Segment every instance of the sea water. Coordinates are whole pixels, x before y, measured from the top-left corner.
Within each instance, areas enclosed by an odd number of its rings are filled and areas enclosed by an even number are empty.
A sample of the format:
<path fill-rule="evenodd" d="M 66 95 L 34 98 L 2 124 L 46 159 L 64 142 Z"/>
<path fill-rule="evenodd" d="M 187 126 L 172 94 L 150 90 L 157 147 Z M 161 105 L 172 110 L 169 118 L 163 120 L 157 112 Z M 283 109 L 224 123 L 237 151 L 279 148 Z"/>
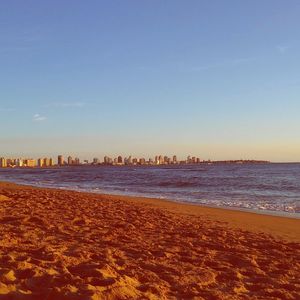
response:
<path fill-rule="evenodd" d="M 150 197 L 204 205 L 244 209 L 260 212 L 281 212 L 289 215 L 300 216 L 300 164 L 269 163 L 267 164 L 209 164 L 154 166 L 94 166 L 62 167 L 26 169 L 21 168 L 7 169 L 0 169 L 0 181 L 6 181 L 43 187 L 51 187 L 99 193 L 106 193 Z"/>

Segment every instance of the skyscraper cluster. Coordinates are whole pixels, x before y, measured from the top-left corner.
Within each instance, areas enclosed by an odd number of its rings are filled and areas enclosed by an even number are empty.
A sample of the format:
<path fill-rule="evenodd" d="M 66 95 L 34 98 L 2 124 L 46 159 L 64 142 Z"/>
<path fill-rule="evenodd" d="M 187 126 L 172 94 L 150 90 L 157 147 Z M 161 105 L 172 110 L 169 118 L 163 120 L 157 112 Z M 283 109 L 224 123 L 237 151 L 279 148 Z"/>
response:
<path fill-rule="evenodd" d="M 0 168 L 12 167 L 50 167 L 54 166 L 53 159 L 51 158 L 41 158 L 37 159 L 27 158 L 9 158 L 1 157 L 0 160 Z"/>
<path fill-rule="evenodd" d="M 10 158 L 0 157 L 0 168 L 15 167 L 40 167 L 67 166 L 90 165 L 165 165 L 174 164 L 199 163 L 202 161 L 198 158 L 188 156 L 186 160 L 177 161 L 177 156 L 170 157 L 161 155 L 157 155 L 154 159 L 152 158 L 147 159 L 143 158 L 138 158 L 130 156 L 124 158 L 120 155 L 114 158 L 108 156 L 104 156 L 103 161 L 98 158 L 94 158 L 90 164 L 88 160 L 84 160 L 82 164 L 78 157 L 73 158 L 72 156 L 68 156 L 65 160 L 63 155 L 58 155 L 56 165 L 52 158 L 40 158 L 36 159 L 28 158 Z"/>
<path fill-rule="evenodd" d="M 111 158 L 107 156 L 104 157 L 103 164 L 108 165 L 167 165 L 176 164 L 199 163 L 201 162 L 200 158 L 196 157 L 192 157 L 188 156 L 186 160 L 178 160 L 176 154 L 172 157 L 165 156 L 161 155 L 157 155 L 154 159 L 152 158 L 147 159 L 143 158 L 138 158 L 130 156 L 123 159 L 121 155 L 115 158 Z M 93 162 L 96 164 L 99 164 L 99 159 L 95 158 L 94 158 Z"/>

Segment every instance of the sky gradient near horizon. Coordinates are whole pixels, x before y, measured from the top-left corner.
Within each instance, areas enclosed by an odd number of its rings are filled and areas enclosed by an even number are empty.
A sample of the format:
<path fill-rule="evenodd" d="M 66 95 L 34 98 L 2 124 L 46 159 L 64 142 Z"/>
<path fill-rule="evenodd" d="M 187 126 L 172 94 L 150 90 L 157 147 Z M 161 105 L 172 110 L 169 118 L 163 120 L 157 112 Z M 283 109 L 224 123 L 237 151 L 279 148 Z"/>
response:
<path fill-rule="evenodd" d="M 175 0 L 161 1 L 58 1 L 16 0 L 0 2 L 0 156 L 39 156 L 63 154 L 70 154 L 88 158 L 119 154 L 152 156 L 156 154 L 177 154 L 180 158 L 190 154 L 206 159 L 264 159 L 276 161 L 300 161 L 300 1 L 292 0 L 236 1 L 179 1 Z"/>

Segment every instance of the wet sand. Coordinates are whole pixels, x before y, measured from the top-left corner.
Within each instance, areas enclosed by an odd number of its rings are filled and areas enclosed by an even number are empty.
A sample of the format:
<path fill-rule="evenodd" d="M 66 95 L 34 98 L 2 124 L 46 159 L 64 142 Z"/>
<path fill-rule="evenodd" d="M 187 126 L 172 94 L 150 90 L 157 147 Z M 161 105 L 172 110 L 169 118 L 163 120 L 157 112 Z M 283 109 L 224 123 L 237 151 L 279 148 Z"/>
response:
<path fill-rule="evenodd" d="M 152 199 L 82 193 L 51 189 L 45 189 L 21 186 L 7 183 L 0 183 L 0 299 L 300 299 L 300 220 L 287 218 L 214 208 L 202 207 Z"/>

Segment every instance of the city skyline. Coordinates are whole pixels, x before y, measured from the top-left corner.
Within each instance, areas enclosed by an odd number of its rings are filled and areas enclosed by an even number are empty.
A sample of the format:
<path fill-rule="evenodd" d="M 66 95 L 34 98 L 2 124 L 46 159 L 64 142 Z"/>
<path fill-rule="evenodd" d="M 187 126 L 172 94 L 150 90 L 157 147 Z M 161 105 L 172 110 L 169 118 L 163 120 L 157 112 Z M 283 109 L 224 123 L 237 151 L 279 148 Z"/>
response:
<path fill-rule="evenodd" d="M 118 1 L 110 2 L 92 1 L 71 3 L 56 1 L 43 1 L 31 0 L 29 4 L 19 0 L 1 3 L 0 18 L 1 25 L 0 58 L 0 126 L 3 130 L 0 136 L 0 154 L 17 156 L 21 154 L 36 158 L 45 153 L 48 157 L 58 153 L 71 153 L 75 148 L 80 158 L 86 157 L 90 159 L 99 153 L 94 149 L 101 149 L 98 156 L 132 153 L 137 156 L 147 153 L 149 157 L 159 152 L 174 153 L 183 156 L 187 153 L 201 153 L 204 158 L 215 160 L 246 159 L 269 160 L 277 162 L 300 162 L 299 116 L 300 73 L 299 1 L 292 0 L 287 4 L 280 0 L 252 1 L 247 3 L 230 0 L 225 2 L 195 1 L 184 2 L 175 0 L 169 1 Z"/>
<path fill-rule="evenodd" d="M 184 145 L 187 151 L 182 152 L 170 151 L 169 152 L 167 148 L 166 151 L 161 151 L 153 152 L 155 151 L 150 151 L 143 153 L 140 151 L 114 151 L 110 153 L 107 151 L 94 151 L 90 152 L 70 151 L 60 152 L 64 157 L 68 157 L 70 155 L 73 157 L 77 157 L 82 161 L 86 159 L 91 160 L 96 157 L 102 158 L 109 154 L 112 157 L 116 157 L 120 155 L 123 157 L 129 156 L 136 157 L 148 157 L 146 158 L 155 157 L 159 153 L 164 153 L 168 156 L 173 156 L 176 152 L 177 157 L 182 160 L 186 158 L 188 155 L 196 157 L 200 155 L 204 160 L 218 161 L 251 160 L 263 161 L 282 162 L 300 162 L 300 158 L 298 161 L 297 158 L 297 149 L 295 149 L 295 160 L 290 159 L 288 160 L 272 159 L 272 157 L 267 150 L 263 152 L 263 155 L 249 155 L 244 151 L 241 152 L 237 151 L 230 151 L 233 149 L 229 147 L 222 147 L 222 154 L 216 156 L 213 150 L 210 154 L 208 149 L 211 149 L 211 145 L 207 146 L 201 147 L 200 151 L 196 152 L 188 151 L 187 146 L 188 145 Z M 33 152 L 8 152 L 2 151 L 0 154 L 4 157 L 26 157 L 34 159 L 38 159 L 42 157 L 57 157 L 57 151 Z M 1 149 L 5 148 L 5 146 L 1 145 Z M 220 147 L 220 145 L 215 145 L 216 148 Z"/>
<path fill-rule="evenodd" d="M 113 157 L 105 155 L 102 159 L 95 157 L 90 161 L 87 159 L 81 160 L 76 156 L 74 157 L 70 155 L 66 157 L 60 154 L 59 154 L 56 161 L 51 157 L 40 157 L 36 159 L 26 157 L 19 157 L 17 158 L 0 156 L 0 168 L 11 168 L 18 167 L 16 168 L 28 167 L 32 168 L 39 167 L 37 168 L 63 166 L 102 165 L 112 165 L 116 166 L 133 165 L 152 165 L 150 166 L 164 165 L 196 164 L 205 163 L 269 163 L 269 161 L 255 160 L 242 160 L 244 159 L 237 160 L 215 161 L 202 159 L 197 156 L 193 156 L 189 155 L 185 158 L 180 158 L 175 154 L 171 156 L 165 155 L 157 155 L 154 157 L 137 157 L 130 155 L 124 157 L 120 155 Z"/>

